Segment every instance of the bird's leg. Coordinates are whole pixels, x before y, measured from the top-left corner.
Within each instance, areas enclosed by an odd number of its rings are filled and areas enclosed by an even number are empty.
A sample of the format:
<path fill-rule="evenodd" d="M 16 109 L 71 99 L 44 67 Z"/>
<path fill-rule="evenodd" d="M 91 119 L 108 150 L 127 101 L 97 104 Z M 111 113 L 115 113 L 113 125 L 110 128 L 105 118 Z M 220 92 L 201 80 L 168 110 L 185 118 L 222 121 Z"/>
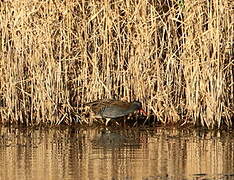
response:
<path fill-rule="evenodd" d="M 105 123 L 107 127 L 109 120 L 110 122 L 111 118 L 106 118 L 106 123 Z"/>
<path fill-rule="evenodd" d="M 120 125 L 116 120 L 115 123 L 119 126 Z"/>

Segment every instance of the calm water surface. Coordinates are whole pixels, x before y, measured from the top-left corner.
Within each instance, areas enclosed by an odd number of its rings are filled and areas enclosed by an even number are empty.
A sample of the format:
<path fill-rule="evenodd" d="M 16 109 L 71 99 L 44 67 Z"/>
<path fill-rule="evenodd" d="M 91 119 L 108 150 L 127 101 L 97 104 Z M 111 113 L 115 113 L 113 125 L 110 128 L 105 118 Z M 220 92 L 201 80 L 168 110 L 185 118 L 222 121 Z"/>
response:
<path fill-rule="evenodd" d="M 219 180 L 223 179 L 228 180 L 234 179 L 234 133 L 231 131 L 216 131 L 194 130 L 188 129 L 178 130 L 174 128 L 161 128 L 147 129 L 137 128 L 107 129 L 98 127 L 94 128 L 63 127 L 49 128 L 36 128 L 38 129 L 26 128 L 0 127 L 0 179 L 79 179 L 84 180 L 88 179 L 95 180 L 114 179 L 129 180 L 204 180 L 215 179 Z"/>

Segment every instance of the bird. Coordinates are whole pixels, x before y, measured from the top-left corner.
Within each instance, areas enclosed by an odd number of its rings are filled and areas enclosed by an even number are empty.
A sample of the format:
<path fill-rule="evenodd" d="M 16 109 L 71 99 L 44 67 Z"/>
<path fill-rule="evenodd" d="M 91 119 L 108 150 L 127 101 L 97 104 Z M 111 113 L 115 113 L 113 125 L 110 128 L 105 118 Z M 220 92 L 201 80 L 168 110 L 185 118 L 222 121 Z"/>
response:
<path fill-rule="evenodd" d="M 142 103 L 138 101 L 134 101 L 130 102 L 112 99 L 100 99 L 102 100 L 98 100 L 84 104 L 84 106 L 89 107 L 90 109 L 94 114 L 94 118 L 100 119 L 106 119 L 106 127 L 111 119 L 114 119 L 126 116 L 137 111 L 138 111 L 144 114 L 145 115 L 147 115 L 145 111 L 142 108 Z"/>

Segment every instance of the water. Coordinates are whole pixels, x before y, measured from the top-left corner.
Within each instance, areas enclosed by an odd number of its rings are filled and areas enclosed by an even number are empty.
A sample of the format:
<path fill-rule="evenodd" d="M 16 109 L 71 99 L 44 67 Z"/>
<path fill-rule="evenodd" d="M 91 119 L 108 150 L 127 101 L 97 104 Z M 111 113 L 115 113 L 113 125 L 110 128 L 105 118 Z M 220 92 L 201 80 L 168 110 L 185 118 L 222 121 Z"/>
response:
<path fill-rule="evenodd" d="M 144 129 L 136 128 L 108 129 L 96 127 L 96 128 L 63 127 L 45 128 L 18 128 L 0 127 L 0 179 L 81 179 L 104 180 L 104 179 L 117 180 L 204 180 L 215 179 L 220 180 L 234 180 L 234 131 L 211 131 L 187 129 L 178 130 L 174 128 L 164 128 Z"/>

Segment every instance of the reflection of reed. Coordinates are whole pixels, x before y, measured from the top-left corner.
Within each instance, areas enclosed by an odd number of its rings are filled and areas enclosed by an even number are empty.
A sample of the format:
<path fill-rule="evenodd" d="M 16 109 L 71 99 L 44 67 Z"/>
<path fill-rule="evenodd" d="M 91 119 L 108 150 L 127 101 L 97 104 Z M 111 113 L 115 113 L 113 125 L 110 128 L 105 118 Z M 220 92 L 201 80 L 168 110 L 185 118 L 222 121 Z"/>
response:
<path fill-rule="evenodd" d="M 45 129 L 21 129 L 0 127 L 0 171 L 1 179 L 70 179 L 131 179 L 158 178 L 185 179 L 194 179 L 198 176 L 215 177 L 227 175 L 226 177 L 234 173 L 234 157 L 233 153 L 234 147 L 233 134 L 223 134 L 219 131 L 206 132 L 204 131 L 184 130 L 166 129 L 144 130 L 134 129 L 109 131 L 116 138 L 126 137 L 124 143 L 113 146 L 97 146 L 93 144 L 93 139 L 100 137 L 101 129 L 73 129 L 69 128 Z"/>

